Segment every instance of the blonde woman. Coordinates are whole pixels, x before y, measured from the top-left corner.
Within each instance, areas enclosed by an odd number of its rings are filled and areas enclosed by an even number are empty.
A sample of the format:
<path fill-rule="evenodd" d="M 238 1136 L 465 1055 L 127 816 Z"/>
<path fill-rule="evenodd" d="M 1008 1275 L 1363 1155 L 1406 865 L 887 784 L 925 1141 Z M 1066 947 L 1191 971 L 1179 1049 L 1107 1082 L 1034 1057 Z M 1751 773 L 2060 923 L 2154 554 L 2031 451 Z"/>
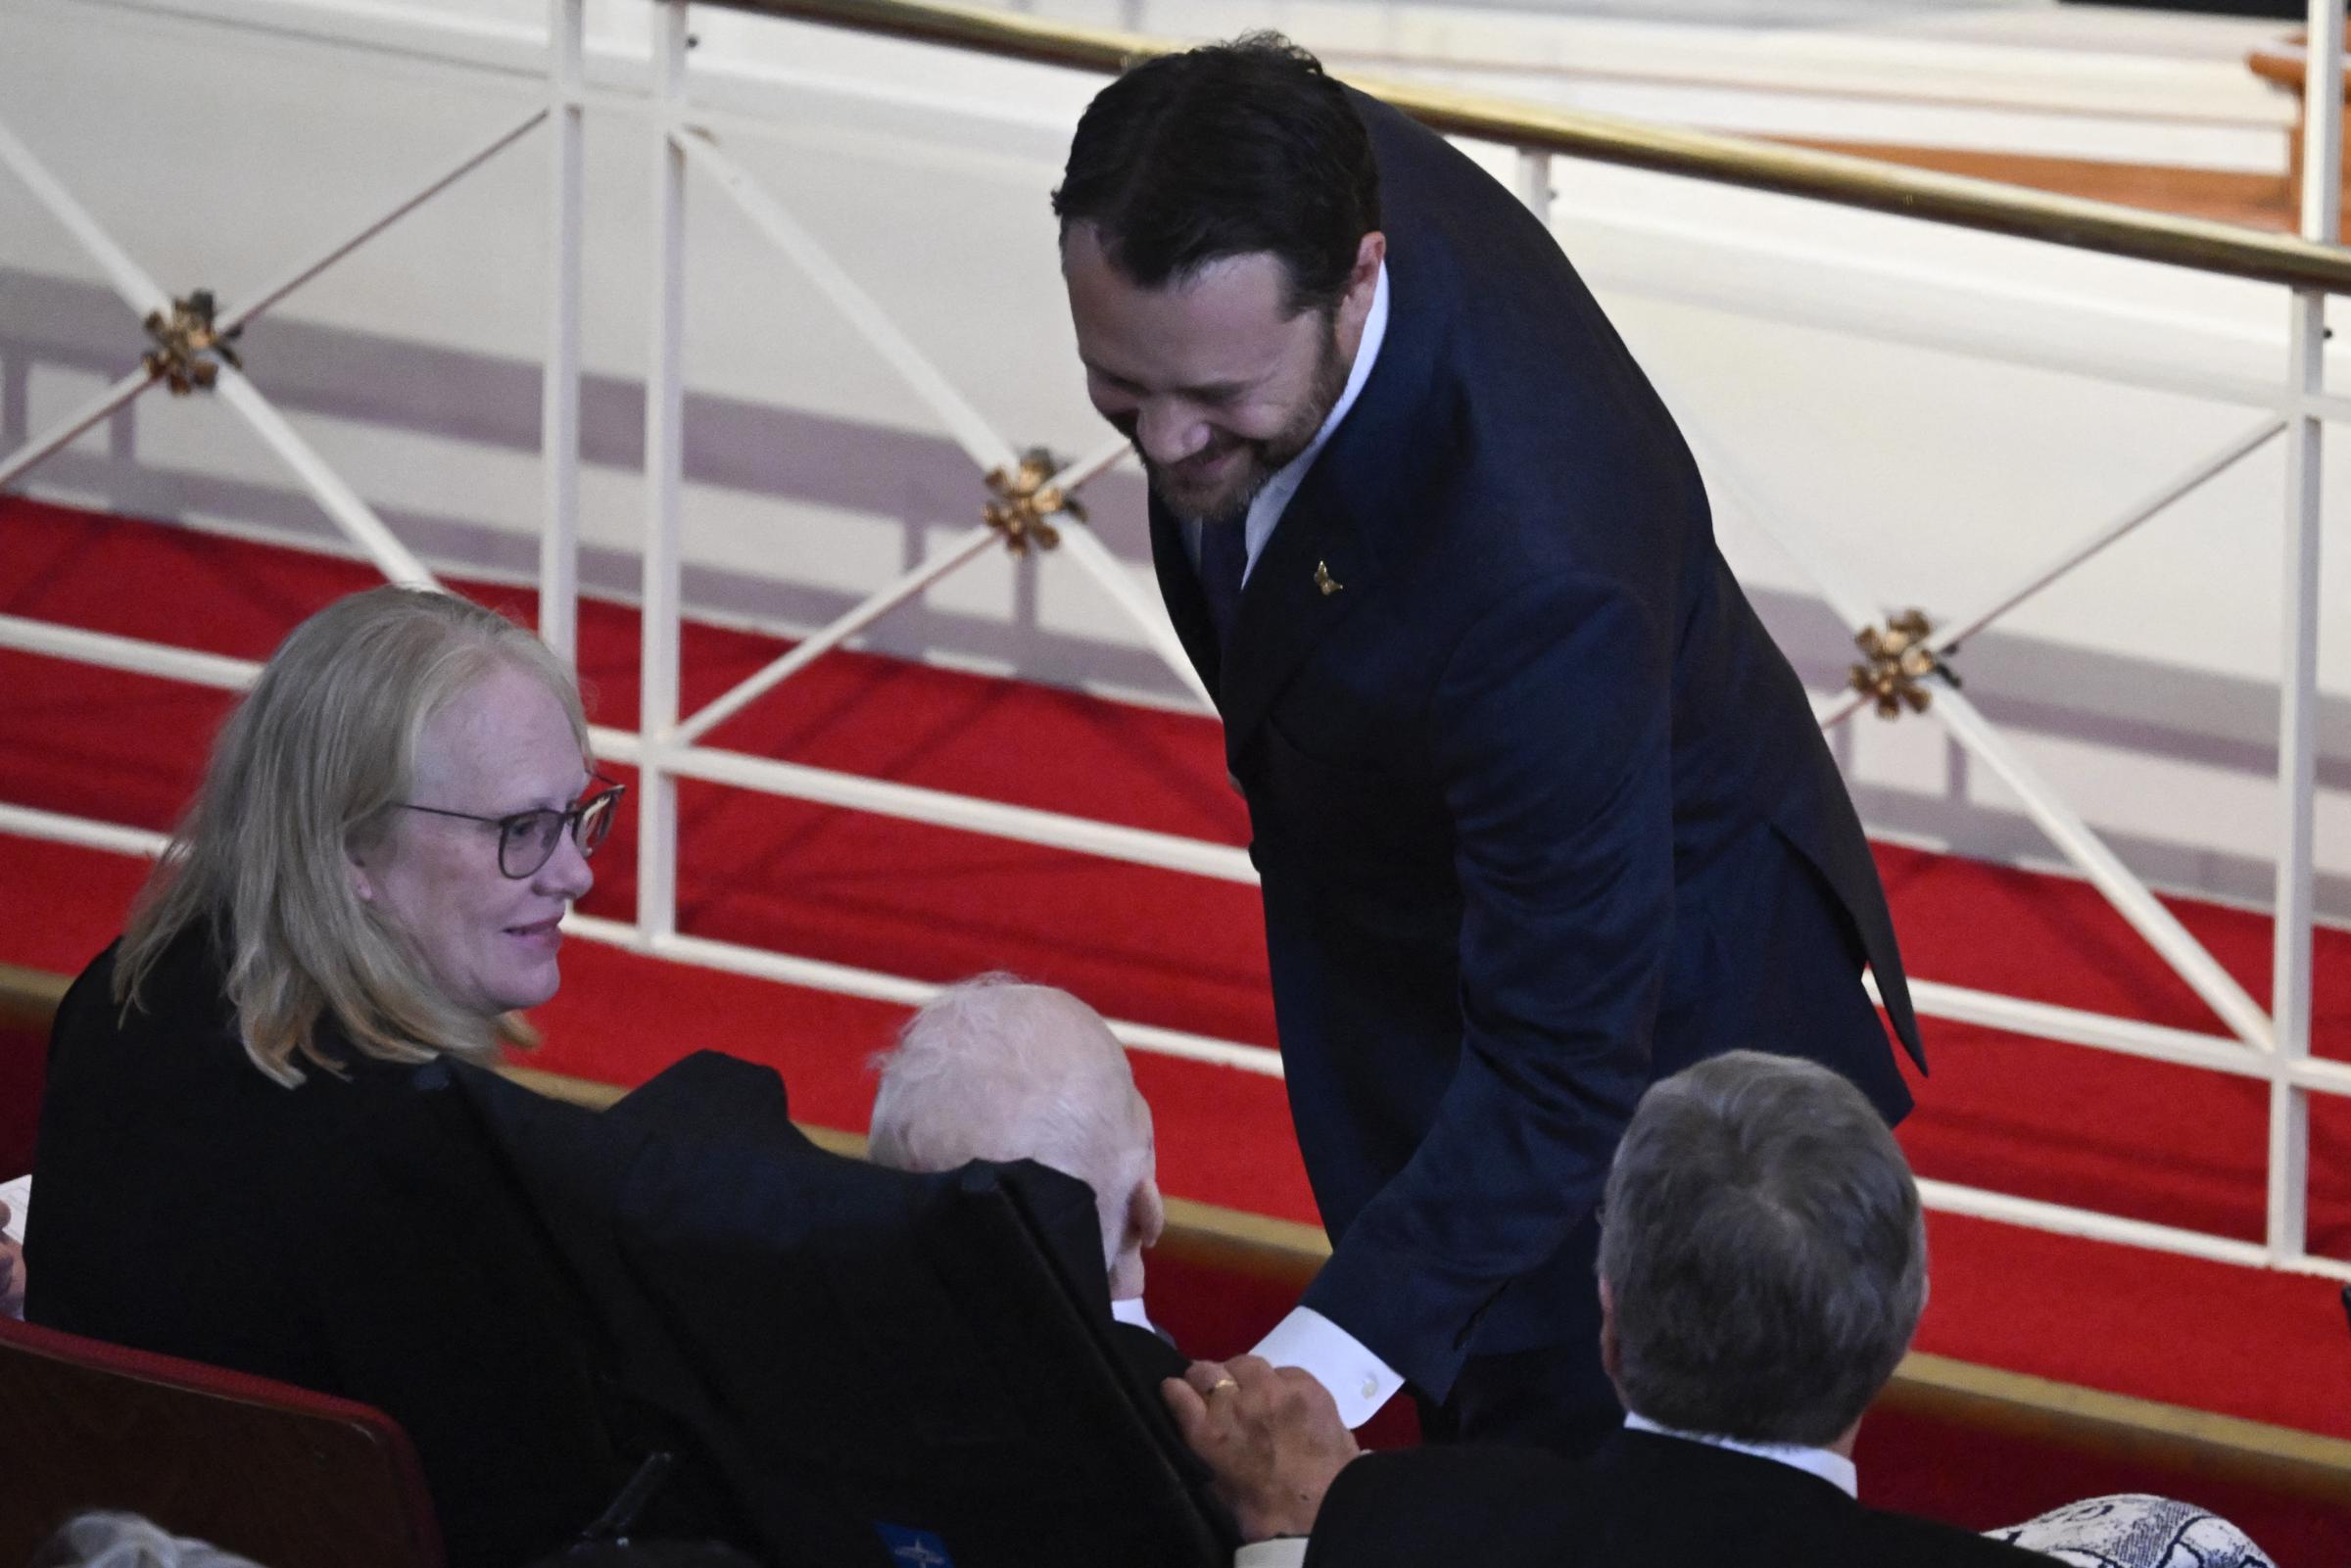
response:
<path fill-rule="evenodd" d="M 560 1290 L 530 1244 L 529 1217 L 452 1087 L 451 1062 L 487 1062 L 498 1017 L 554 994 L 564 915 L 592 883 L 588 858 L 609 827 L 621 790 L 593 773 L 580 698 L 570 675 L 532 635 L 495 613 L 447 594 L 386 587 L 337 601 L 292 632 L 220 734 L 198 796 L 114 944 L 73 984 L 57 1018 L 35 1166 L 40 1205 L 25 1241 L 33 1321 L 375 1403 L 400 1420 L 417 1445 L 455 1564 L 512 1564 L 569 1539 L 610 1495 L 614 1482 Z"/>

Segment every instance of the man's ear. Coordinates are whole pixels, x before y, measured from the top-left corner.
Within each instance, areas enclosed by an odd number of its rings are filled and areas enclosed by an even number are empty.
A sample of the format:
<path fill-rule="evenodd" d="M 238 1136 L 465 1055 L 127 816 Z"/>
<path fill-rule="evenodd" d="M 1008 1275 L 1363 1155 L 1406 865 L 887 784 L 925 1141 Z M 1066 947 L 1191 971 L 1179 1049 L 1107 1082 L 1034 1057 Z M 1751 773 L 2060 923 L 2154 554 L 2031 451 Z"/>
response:
<path fill-rule="evenodd" d="M 1139 1250 L 1148 1250 L 1156 1244 L 1165 1228 L 1166 1216 L 1163 1198 L 1154 1179 L 1147 1177 L 1130 1192 L 1127 1217 L 1127 1241 Z"/>
<path fill-rule="evenodd" d="M 1348 333 L 1358 333 L 1367 319 L 1375 296 L 1378 277 L 1386 253 L 1385 233 L 1375 230 L 1365 234 L 1359 242 L 1358 251 L 1339 303 L 1339 316 Z"/>

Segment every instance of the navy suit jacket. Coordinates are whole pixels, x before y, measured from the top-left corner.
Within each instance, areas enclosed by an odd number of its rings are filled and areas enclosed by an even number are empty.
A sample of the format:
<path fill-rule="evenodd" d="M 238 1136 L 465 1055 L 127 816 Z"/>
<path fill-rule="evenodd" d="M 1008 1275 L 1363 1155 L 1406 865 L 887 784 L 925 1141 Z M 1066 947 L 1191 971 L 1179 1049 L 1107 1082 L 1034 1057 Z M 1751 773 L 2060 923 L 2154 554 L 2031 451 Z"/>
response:
<path fill-rule="evenodd" d="M 1392 315 L 1371 376 L 1287 507 L 1242 594 L 1225 671 L 1178 520 L 1152 501 L 1154 557 L 1172 619 L 1223 715 L 1229 763 L 1251 808 L 1281 1045 L 1298 1137 L 1335 1254 L 1305 1299 L 1427 1393 L 1442 1399 L 1466 1355 L 1556 1345 L 1591 1317 L 1559 1307 L 1591 1296 L 1589 1218 L 1616 1141 L 1645 1086 L 1703 1056 L 1743 1045 L 1821 1060 L 1858 1082 L 1891 1120 L 1910 1103 L 1858 970 L 1871 963 L 1897 1032 L 1919 1051 L 1891 924 L 1867 844 L 1797 678 L 1752 612 L 1715 546 L 1700 474 L 1667 412 L 1549 233 L 1511 195 L 1436 135 L 1359 94 L 1380 169 Z"/>

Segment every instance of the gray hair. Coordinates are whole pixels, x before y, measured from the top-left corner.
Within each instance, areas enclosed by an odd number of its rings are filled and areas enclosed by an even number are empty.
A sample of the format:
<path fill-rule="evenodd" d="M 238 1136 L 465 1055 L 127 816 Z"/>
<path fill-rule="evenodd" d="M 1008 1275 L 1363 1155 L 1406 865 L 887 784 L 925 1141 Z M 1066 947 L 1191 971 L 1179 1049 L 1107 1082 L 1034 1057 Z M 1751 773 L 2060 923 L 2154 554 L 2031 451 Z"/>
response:
<path fill-rule="evenodd" d="M 93 1511 L 76 1516 L 59 1529 L 33 1558 L 33 1568 L 258 1568 L 250 1560 L 192 1539 L 174 1537 L 142 1516 L 126 1512 Z"/>
<path fill-rule="evenodd" d="M 1909 1167 L 1883 1120 L 1854 1085 L 1818 1064 L 1739 1050 L 1707 1061 L 1652 1086 L 1638 1107 L 1614 1160 L 1603 1203 L 1600 1272 L 1610 1294 L 1618 1358 L 1616 1378 L 1629 1409 L 1669 1428 L 1760 1443 L 1825 1446 L 1856 1422 L 1891 1375 L 1909 1344 L 1926 1299 L 1926 1243 L 1920 1200 Z"/>
<path fill-rule="evenodd" d="M 328 1015 L 358 1052 L 379 1059 L 415 1063 L 440 1052 L 479 1057 L 493 1049 L 490 1023 L 447 1000 L 406 939 L 353 889 L 347 852 L 381 840 L 395 804 L 410 793 L 418 738 L 429 720 L 494 671 L 512 667 L 536 678 L 562 705 L 586 757 L 587 724 L 574 677 L 535 635 L 492 610 L 445 593 L 386 586 L 347 596 L 309 617 L 286 638 L 222 729 L 195 799 L 132 908 L 117 963 L 113 991 L 120 1006 L 135 1006 L 142 980 L 183 932 L 209 925 L 224 946 L 225 986 L 248 1057 L 268 1076 L 288 1085 L 303 1081 L 295 1057 L 331 1069 L 315 1031 Z"/>
<path fill-rule="evenodd" d="M 1069 993 L 996 973 L 962 981 L 941 993 L 908 1020 L 894 1049 L 873 1059 L 881 1074 L 869 1131 L 869 1158 L 892 1168 L 922 1171 L 949 1170 L 973 1160 L 1032 1160 L 1087 1183 L 1094 1193 L 1107 1264 L 1115 1262 L 1125 1244 L 1128 1196 L 1153 1174 L 1155 1157 L 1148 1114 L 1123 1050 L 1096 1013 Z"/>

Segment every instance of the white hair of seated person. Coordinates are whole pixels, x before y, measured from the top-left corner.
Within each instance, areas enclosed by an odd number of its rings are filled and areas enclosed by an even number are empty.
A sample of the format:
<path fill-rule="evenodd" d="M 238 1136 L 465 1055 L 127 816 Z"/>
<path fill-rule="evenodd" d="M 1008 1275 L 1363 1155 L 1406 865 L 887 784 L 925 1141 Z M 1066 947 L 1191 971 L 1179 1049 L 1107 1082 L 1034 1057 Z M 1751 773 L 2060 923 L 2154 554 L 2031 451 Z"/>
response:
<path fill-rule="evenodd" d="M 139 1515 L 123 1512 L 93 1511 L 74 1517 L 57 1531 L 32 1560 L 31 1568 L 258 1568 L 250 1560 L 195 1540 L 175 1537 Z"/>
<path fill-rule="evenodd" d="M 1125 1052 L 1094 1010 L 1067 992 L 995 973 L 960 982 L 918 1011 L 905 1026 L 894 1049 L 874 1059 L 881 1075 L 871 1120 L 869 1155 L 878 1164 L 904 1170 L 940 1172 L 974 1160 L 1032 1160 L 1083 1181 L 1094 1191 L 1113 1300 L 1139 1298 L 1143 1287 L 1142 1252 L 1156 1241 L 1164 1223 L 1150 1111 L 1135 1087 Z"/>

